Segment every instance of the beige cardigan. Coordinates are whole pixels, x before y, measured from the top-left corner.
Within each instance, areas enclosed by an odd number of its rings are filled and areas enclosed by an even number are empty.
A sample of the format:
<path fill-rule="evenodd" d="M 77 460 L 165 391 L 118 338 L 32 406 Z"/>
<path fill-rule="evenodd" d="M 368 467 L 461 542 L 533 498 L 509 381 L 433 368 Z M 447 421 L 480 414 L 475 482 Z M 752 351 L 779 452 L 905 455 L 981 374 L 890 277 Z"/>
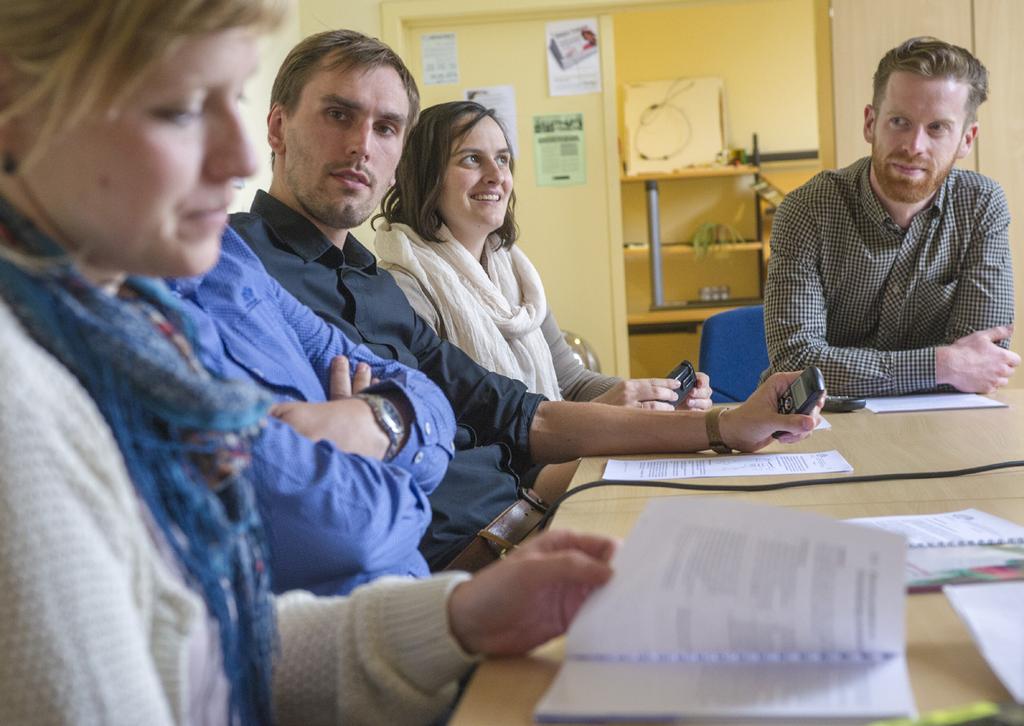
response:
<path fill-rule="evenodd" d="M 112 435 L 89 396 L 68 371 L 30 338 L 0 299 L 0 540 L 0 724 L 180 724 L 188 710 L 188 637 L 205 613 L 201 600 L 167 566 L 150 535 Z M 278 723 L 431 723 L 451 701 L 455 682 L 471 663 L 448 632 L 446 596 L 464 574 L 417 581 L 393 578 L 360 588 L 348 598 L 317 598 L 302 592 L 277 598 L 280 645 L 274 672 L 274 702 Z"/>

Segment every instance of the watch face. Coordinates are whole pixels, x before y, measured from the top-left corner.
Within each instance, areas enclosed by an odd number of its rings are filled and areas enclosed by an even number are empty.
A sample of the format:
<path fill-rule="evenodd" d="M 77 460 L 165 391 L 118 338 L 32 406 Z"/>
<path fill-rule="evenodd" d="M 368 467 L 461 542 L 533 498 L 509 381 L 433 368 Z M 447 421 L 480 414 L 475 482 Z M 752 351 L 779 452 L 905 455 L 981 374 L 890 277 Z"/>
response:
<path fill-rule="evenodd" d="M 363 399 L 370 407 L 377 424 L 389 439 L 389 445 L 384 460 L 389 461 L 397 454 L 401 443 L 405 435 L 405 429 L 403 420 L 396 406 L 389 400 L 381 395 L 371 394 L 359 394 L 358 397 Z"/>
<path fill-rule="evenodd" d="M 403 431 L 402 419 L 393 403 L 389 400 L 383 397 L 379 399 L 381 403 L 381 411 L 383 423 L 394 433 L 399 434 Z"/>

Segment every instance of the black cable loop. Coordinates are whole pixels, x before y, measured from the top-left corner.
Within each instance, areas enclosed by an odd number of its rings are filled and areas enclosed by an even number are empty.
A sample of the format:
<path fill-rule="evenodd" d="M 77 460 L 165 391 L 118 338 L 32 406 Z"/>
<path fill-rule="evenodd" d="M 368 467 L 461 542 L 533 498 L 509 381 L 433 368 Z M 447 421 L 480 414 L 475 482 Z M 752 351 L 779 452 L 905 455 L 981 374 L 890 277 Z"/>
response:
<path fill-rule="evenodd" d="M 1002 469 L 1017 467 L 1024 467 L 1024 460 L 1011 460 L 960 469 L 941 471 L 865 475 L 846 477 L 832 477 L 817 479 L 810 479 L 755 485 L 711 485 L 683 483 L 655 480 L 611 480 L 601 479 L 586 483 L 567 491 L 551 503 L 537 526 L 538 532 L 546 529 L 554 515 L 565 500 L 587 490 L 608 486 L 661 488 L 694 491 L 725 492 L 751 492 L 772 491 L 818 485 L 847 484 L 880 481 L 915 480 L 964 476 Z"/>

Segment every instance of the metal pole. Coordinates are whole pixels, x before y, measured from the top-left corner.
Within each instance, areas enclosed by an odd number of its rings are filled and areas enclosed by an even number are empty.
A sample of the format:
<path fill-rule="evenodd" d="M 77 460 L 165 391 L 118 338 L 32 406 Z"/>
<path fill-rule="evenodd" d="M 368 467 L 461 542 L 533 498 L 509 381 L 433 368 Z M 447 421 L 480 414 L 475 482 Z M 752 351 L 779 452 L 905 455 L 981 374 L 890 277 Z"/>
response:
<path fill-rule="evenodd" d="M 647 208 L 647 219 L 649 243 L 649 262 L 651 289 L 651 309 L 655 310 L 660 308 L 664 303 L 660 233 L 659 194 L 658 182 L 654 180 L 647 180 L 645 184 Z"/>

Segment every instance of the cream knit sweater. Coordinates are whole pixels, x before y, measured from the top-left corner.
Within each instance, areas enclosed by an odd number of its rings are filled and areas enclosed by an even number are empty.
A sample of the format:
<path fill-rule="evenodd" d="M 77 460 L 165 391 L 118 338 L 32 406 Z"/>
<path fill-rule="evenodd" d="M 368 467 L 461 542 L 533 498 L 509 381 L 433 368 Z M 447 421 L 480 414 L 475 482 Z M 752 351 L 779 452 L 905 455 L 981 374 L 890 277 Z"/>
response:
<path fill-rule="evenodd" d="M 188 636 L 205 615 L 201 601 L 165 563 L 149 533 L 113 437 L 91 399 L 67 370 L 31 340 L 0 300 L 0 683 L 0 724 L 116 724 L 156 726 L 182 722 L 188 710 Z M 277 598 L 280 647 L 273 674 L 276 717 L 280 724 L 361 723 L 429 723 L 449 704 L 456 680 L 471 663 L 448 632 L 446 595 L 464 576 L 454 575 L 418 581 L 391 578 L 361 588 L 347 598 L 316 598 L 303 592 Z"/>

